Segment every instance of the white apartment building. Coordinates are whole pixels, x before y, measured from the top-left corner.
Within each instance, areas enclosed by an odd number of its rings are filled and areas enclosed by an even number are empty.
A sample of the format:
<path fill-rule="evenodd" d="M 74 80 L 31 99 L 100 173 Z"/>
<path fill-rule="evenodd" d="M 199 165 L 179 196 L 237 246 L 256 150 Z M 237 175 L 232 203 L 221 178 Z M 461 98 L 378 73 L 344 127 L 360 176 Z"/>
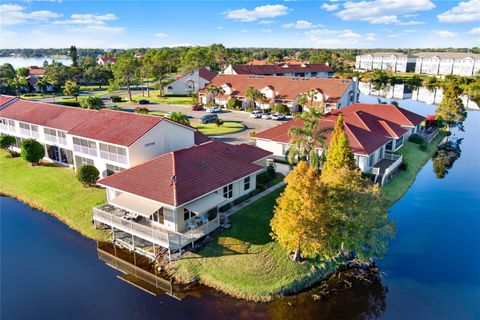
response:
<path fill-rule="evenodd" d="M 415 67 L 415 61 L 416 57 L 408 54 L 396 52 L 379 52 L 375 53 L 360 55 L 356 56 L 355 69 L 365 71 L 376 69 L 381 70 L 390 70 L 394 72 L 407 72 L 414 71 Z"/>
<path fill-rule="evenodd" d="M 471 76 L 477 75 L 480 70 L 480 55 L 478 54 L 451 52 L 421 52 L 416 54 L 417 58 L 416 59 L 415 72 L 419 74 L 438 75 L 448 75 Z"/>

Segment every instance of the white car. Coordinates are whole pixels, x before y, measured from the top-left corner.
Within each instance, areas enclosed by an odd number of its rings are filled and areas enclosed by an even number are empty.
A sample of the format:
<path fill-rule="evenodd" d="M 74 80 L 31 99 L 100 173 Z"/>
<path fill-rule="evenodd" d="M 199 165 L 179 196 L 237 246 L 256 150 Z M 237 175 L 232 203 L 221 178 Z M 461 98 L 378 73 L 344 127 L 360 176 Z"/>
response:
<path fill-rule="evenodd" d="M 215 106 L 216 107 L 209 107 L 205 110 L 208 112 L 212 113 L 216 113 L 221 112 L 221 109 L 220 108 Z"/>
<path fill-rule="evenodd" d="M 272 115 L 271 118 L 273 120 L 284 120 L 285 118 L 285 116 L 284 115 L 279 113 L 276 113 Z"/>
<path fill-rule="evenodd" d="M 261 115 L 261 118 L 264 119 L 271 119 L 272 117 L 273 116 L 269 113 L 265 113 Z"/>
<path fill-rule="evenodd" d="M 169 118 L 171 113 L 169 112 L 166 113 L 162 116 L 165 118 Z"/>
<path fill-rule="evenodd" d="M 259 110 L 255 110 L 250 113 L 250 118 L 261 118 L 261 117 L 263 113 Z"/>

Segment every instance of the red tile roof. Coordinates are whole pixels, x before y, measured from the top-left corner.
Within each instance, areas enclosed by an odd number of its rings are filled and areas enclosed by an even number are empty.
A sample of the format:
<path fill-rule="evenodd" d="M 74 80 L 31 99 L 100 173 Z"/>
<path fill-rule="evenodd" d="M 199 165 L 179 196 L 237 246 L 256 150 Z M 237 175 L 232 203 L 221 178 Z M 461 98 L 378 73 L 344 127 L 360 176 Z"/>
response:
<path fill-rule="evenodd" d="M 98 184 L 133 194 L 166 204 L 174 206 L 179 206 L 218 189 L 235 181 L 262 169 L 262 167 L 245 161 L 233 158 L 228 153 L 224 153 L 222 148 L 218 147 L 213 148 L 210 142 L 202 145 L 179 150 L 165 154 L 149 161 L 100 180 Z M 225 145 L 225 143 L 217 142 Z"/>
<path fill-rule="evenodd" d="M 45 68 L 36 66 L 29 66 L 28 69 L 29 75 L 44 75 L 45 73 Z"/>
<path fill-rule="evenodd" d="M 29 123 L 62 130 L 68 131 L 97 113 L 97 111 L 78 108 L 73 107 L 69 107 L 39 102 L 29 101 L 19 99 L 0 111 L 0 117 Z"/>
<path fill-rule="evenodd" d="M 323 72 L 333 72 L 333 70 L 328 66 L 324 64 L 293 64 L 281 63 L 279 64 L 268 64 L 260 65 L 256 64 L 250 65 L 236 65 L 232 66 L 233 70 L 238 74 L 255 75 L 269 75 L 281 73 L 300 73 Z"/>
<path fill-rule="evenodd" d="M 421 123 L 424 118 L 407 110 L 390 105 L 382 105 L 355 104 L 342 109 L 335 110 L 328 114 L 319 124 L 319 128 L 333 128 L 337 120 L 338 114 L 342 113 L 344 120 L 344 128 L 349 140 L 350 146 L 353 153 L 368 155 L 388 142 L 392 138 L 398 138 L 408 131 L 401 126 L 407 126 L 407 127 Z M 297 118 L 283 124 L 258 133 L 253 138 L 275 141 L 282 143 L 289 144 L 291 139 L 288 133 L 291 127 L 299 127 L 303 126 L 303 120 Z M 328 143 L 330 138 L 331 132 L 325 134 Z"/>
<path fill-rule="evenodd" d="M 123 146 L 129 146 L 160 122 L 166 119 L 163 117 L 153 116 L 102 109 L 93 116 L 84 121 L 70 131 L 69 134 L 102 141 Z"/>
<path fill-rule="evenodd" d="M 204 145 L 204 146 L 211 149 L 213 153 L 214 152 L 219 153 L 226 157 L 232 158 L 232 159 L 246 162 L 251 163 L 267 157 L 273 154 L 268 151 L 256 147 L 251 145 L 243 144 L 235 145 L 213 140 L 212 140 Z"/>
<path fill-rule="evenodd" d="M 1 95 L 0 96 L 0 107 L 5 105 L 6 104 L 10 102 L 16 98 L 15 96 Z"/>
<path fill-rule="evenodd" d="M 211 139 L 207 136 L 196 129 L 195 128 L 194 135 L 194 144 L 197 145 L 203 144 L 203 143 L 211 141 Z"/>
<path fill-rule="evenodd" d="M 210 82 L 217 86 L 221 86 L 228 83 L 233 90 L 231 96 L 244 97 L 245 93 L 249 86 L 253 86 L 255 89 L 260 90 L 268 86 L 272 87 L 276 94 L 275 100 L 293 101 L 298 95 L 306 92 L 312 89 L 316 89 L 329 96 L 329 101 L 338 101 L 350 85 L 352 81 L 348 80 L 328 78 L 305 78 L 282 76 L 260 76 L 238 75 L 218 75 Z M 205 90 L 201 90 L 200 93 L 205 93 Z"/>
<path fill-rule="evenodd" d="M 200 68 L 199 71 L 199 75 L 200 77 L 209 81 L 211 81 L 217 74 L 211 71 L 206 68 Z"/>

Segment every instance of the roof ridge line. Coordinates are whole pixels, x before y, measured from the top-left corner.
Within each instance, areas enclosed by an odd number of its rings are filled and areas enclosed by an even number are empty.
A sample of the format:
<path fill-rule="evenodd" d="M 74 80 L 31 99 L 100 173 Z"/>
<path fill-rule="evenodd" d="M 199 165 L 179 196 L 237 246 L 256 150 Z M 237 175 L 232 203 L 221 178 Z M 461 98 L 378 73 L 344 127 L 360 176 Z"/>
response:
<path fill-rule="evenodd" d="M 344 121 L 344 126 L 346 127 L 353 137 L 356 142 L 365 150 L 366 150 L 365 146 L 362 144 L 353 132 L 349 126 L 349 124 L 345 122 Z"/>
<path fill-rule="evenodd" d="M 371 132 L 371 130 L 366 124 L 357 112 L 356 110 L 355 112 L 353 112 L 365 127 L 365 129 L 369 132 Z M 370 114 L 368 112 L 362 111 L 363 112 Z"/>

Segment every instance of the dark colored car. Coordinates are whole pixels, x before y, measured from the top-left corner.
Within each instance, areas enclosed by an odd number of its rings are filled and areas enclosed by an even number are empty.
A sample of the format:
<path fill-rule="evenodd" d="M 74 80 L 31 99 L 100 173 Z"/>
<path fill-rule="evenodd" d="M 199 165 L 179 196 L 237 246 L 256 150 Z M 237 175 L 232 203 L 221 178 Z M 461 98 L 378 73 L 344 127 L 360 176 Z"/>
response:
<path fill-rule="evenodd" d="M 201 123 L 204 124 L 215 122 L 218 118 L 218 115 L 216 114 L 208 114 L 201 117 Z"/>
<path fill-rule="evenodd" d="M 192 107 L 192 111 L 200 111 L 204 110 L 203 106 L 199 105 L 193 105 Z"/>
<path fill-rule="evenodd" d="M 149 100 L 141 99 L 142 100 L 138 100 L 138 104 L 142 105 L 149 104 L 150 102 Z"/>

